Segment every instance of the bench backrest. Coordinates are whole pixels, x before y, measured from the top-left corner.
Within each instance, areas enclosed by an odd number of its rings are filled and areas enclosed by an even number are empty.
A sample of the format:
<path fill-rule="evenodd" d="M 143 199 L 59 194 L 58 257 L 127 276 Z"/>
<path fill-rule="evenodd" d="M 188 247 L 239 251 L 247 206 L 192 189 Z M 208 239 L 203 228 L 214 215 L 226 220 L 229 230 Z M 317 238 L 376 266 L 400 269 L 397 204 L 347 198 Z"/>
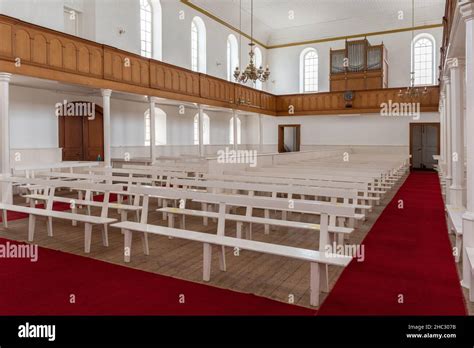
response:
<path fill-rule="evenodd" d="M 200 187 L 216 189 L 238 190 L 258 192 L 277 193 L 284 193 L 290 196 L 294 194 L 301 195 L 317 196 L 334 197 L 346 199 L 357 199 L 357 190 L 353 189 L 323 188 L 297 186 L 277 184 L 253 183 L 230 181 L 206 180 L 173 179 L 172 179 L 170 180 L 171 186 L 196 187 Z"/>

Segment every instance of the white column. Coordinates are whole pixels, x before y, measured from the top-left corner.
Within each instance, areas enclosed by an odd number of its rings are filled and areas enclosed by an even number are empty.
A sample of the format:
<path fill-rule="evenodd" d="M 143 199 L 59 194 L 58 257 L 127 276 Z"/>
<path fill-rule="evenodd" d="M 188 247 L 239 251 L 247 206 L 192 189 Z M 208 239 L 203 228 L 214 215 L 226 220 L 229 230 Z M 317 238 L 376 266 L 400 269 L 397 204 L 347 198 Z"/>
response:
<path fill-rule="evenodd" d="M 467 142 L 467 188 L 466 193 L 467 197 L 467 210 L 463 217 L 463 279 L 461 283 L 466 288 L 470 288 L 470 269 L 465 250 L 466 247 L 474 248 L 474 77 L 474 1 L 470 0 L 460 4 L 460 11 L 466 24 L 466 48 L 465 52 L 466 68 L 465 74 L 466 80 L 466 96 L 466 125 L 465 134 Z"/>
<path fill-rule="evenodd" d="M 446 173 L 445 178 L 446 196 L 445 200 L 447 204 L 451 204 L 451 198 L 450 189 L 452 182 L 452 133 L 451 128 L 452 122 L 452 118 L 451 101 L 452 103 L 451 94 L 451 84 L 450 77 L 444 75 L 443 80 L 445 86 L 446 100 L 445 110 L 446 118 Z"/>
<path fill-rule="evenodd" d="M 233 111 L 233 149 L 236 150 L 238 149 L 237 129 L 237 117 L 238 115 L 236 110 L 234 108 Z"/>
<path fill-rule="evenodd" d="M 440 159 L 439 163 L 440 165 L 440 169 L 443 168 L 446 163 L 446 119 L 445 106 L 446 102 L 445 97 L 445 93 L 441 91 L 440 96 L 440 142 L 441 140 L 440 149 Z M 442 171 L 444 176 L 444 168 Z"/>
<path fill-rule="evenodd" d="M 155 109 L 158 102 L 158 98 L 154 97 L 149 97 L 149 104 L 150 126 L 150 155 L 152 164 L 156 163 L 157 157 L 156 136 L 156 114 Z"/>
<path fill-rule="evenodd" d="M 263 151 L 263 116 L 260 114 L 258 114 L 258 121 L 259 139 L 259 152 L 262 153 Z"/>
<path fill-rule="evenodd" d="M 205 155 L 205 151 L 203 134 L 204 130 L 204 112 L 203 108 L 201 104 L 199 104 L 198 107 L 198 118 L 199 124 L 198 128 L 199 150 L 199 156 L 204 157 Z"/>
<path fill-rule="evenodd" d="M 460 208 L 463 206 L 464 184 L 464 136 L 463 123 L 464 117 L 463 96 L 464 90 L 463 75 L 465 62 L 463 58 L 452 58 L 447 61 L 449 67 L 451 80 L 451 130 L 452 136 L 451 140 L 452 152 L 452 184 L 450 187 L 450 204 Z"/>
<path fill-rule="evenodd" d="M 110 127 L 110 98 L 113 90 L 107 89 L 101 89 L 101 93 L 103 98 L 103 120 L 104 142 L 104 165 L 107 167 L 111 167 L 111 150 Z"/>
<path fill-rule="evenodd" d="M 12 74 L 0 72 L 0 151 L 0 158 L 1 174 L 9 176 L 11 174 L 10 159 L 9 125 L 9 85 Z M 7 192 L 8 183 L 2 183 L 0 189 L 0 193 Z M 5 198 L 5 203 L 12 203 L 12 196 Z M 0 198 L 3 199 L 2 195 Z"/>

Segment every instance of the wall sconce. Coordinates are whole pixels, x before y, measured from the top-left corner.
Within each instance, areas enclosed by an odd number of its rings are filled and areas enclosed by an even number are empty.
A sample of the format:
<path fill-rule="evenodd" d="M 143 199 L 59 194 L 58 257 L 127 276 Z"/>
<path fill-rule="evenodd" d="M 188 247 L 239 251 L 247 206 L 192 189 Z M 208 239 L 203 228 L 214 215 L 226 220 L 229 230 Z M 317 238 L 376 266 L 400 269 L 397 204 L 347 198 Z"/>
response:
<path fill-rule="evenodd" d="M 218 67 L 222 65 L 222 63 L 218 61 L 216 61 L 216 66 Z"/>
<path fill-rule="evenodd" d="M 122 35 L 126 33 L 125 29 L 121 28 L 119 28 L 118 31 L 119 35 Z"/>

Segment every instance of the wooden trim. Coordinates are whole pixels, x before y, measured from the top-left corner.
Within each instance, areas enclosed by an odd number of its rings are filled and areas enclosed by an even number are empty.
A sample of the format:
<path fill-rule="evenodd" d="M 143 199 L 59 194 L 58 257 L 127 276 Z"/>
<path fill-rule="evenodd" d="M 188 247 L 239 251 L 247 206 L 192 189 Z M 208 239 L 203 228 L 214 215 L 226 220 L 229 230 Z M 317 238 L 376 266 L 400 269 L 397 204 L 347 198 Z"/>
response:
<path fill-rule="evenodd" d="M 413 151 L 413 132 L 414 126 L 419 125 L 431 125 L 436 127 L 437 129 L 437 155 L 440 155 L 440 123 L 438 122 L 410 122 L 409 125 L 409 146 L 410 164 L 410 168 L 412 167 Z"/>
<path fill-rule="evenodd" d="M 345 108 L 343 100 L 342 92 L 331 92 L 304 94 L 275 95 L 219 78 L 199 73 L 156 60 L 142 57 L 136 54 L 86 40 L 0 15 L 1 44 L 0 49 L 0 71 L 89 87 L 96 89 L 103 88 L 122 92 L 155 97 L 228 109 L 234 109 L 273 116 L 288 116 L 288 105 L 295 105 L 295 111 L 292 115 L 344 114 L 357 113 L 373 113 L 379 111 L 379 104 L 390 100 L 397 101 L 398 88 L 357 91 L 353 103 L 353 108 Z M 421 111 L 438 111 L 439 86 L 429 87 L 429 99 L 421 104 Z M 130 58 L 130 67 L 123 66 L 125 58 Z M 21 66 L 15 66 L 15 58 L 21 58 Z"/>
<path fill-rule="evenodd" d="M 374 32 L 370 32 L 351 35 L 334 37 L 297 42 L 293 42 L 275 45 L 267 45 L 253 38 L 253 41 L 266 49 L 272 49 L 281 48 L 304 45 L 326 42 L 344 40 L 355 38 L 360 38 L 364 37 L 391 34 L 415 30 L 423 30 L 441 27 L 443 27 L 443 22 L 438 24 L 425 25 L 414 27 L 409 27 L 389 30 Z M 238 34 L 242 35 L 250 40 L 251 36 L 236 28 L 210 12 L 192 3 L 191 0 L 180 0 L 184 5 L 188 6 L 206 16 L 225 26 Z"/>

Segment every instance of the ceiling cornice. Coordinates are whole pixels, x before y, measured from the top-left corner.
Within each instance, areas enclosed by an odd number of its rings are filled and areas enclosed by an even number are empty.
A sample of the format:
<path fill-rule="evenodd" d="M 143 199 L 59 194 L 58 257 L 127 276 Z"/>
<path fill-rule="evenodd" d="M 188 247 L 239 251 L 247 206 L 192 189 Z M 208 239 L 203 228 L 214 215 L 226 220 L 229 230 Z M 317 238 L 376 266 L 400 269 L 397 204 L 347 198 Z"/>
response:
<path fill-rule="evenodd" d="M 442 27 L 442 23 L 438 24 L 424 25 L 422 26 L 401 28 L 375 32 L 371 32 L 342 36 L 332 37 L 296 42 L 274 45 L 267 45 L 253 38 L 254 42 L 266 49 L 272 49 L 281 48 L 304 45 L 326 42 L 343 40 L 366 37 L 381 35 L 391 34 L 415 30 L 423 30 Z M 179 0 L 184 4 L 219 23 L 250 40 L 251 36 L 234 27 L 215 15 L 208 11 L 192 3 L 191 0 Z"/>

